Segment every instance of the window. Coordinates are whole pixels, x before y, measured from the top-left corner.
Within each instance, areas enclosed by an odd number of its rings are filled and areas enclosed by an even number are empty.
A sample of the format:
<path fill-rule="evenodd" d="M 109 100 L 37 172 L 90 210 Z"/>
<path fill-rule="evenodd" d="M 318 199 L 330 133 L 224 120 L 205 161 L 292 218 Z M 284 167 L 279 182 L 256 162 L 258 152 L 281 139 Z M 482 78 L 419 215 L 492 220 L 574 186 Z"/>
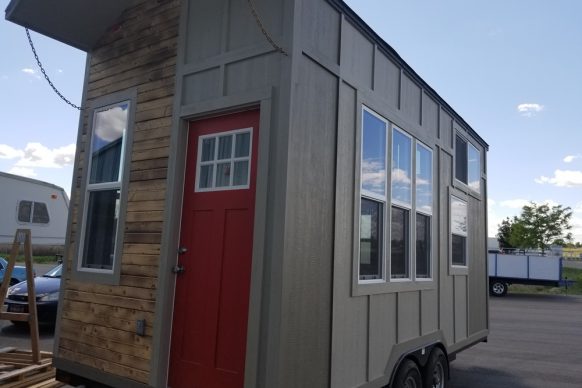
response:
<path fill-rule="evenodd" d="M 48 210 L 46 203 L 40 202 L 36 202 L 23 200 L 19 202 L 18 209 L 18 221 L 22 223 L 44 224 L 48 224 L 50 221 Z"/>
<path fill-rule="evenodd" d="M 218 135 L 200 136 L 198 146 L 197 176 L 196 191 L 198 192 L 248 188 L 250 176 L 250 160 L 252 141 L 252 128 L 225 132 Z"/>
<path fill-rule="evenodd" d="M 415 181 L 416 185 L 416 278 L 423 279 L 428 279 L 432 277 L 431 272 L 432 268 L 431 261 L 431 252 L 432 243 L 431 236 L 433 200 L 433 170 L 432 151 L 428 148 L 417 142 L 416 147 L 416 177 Z"/>
<path fill-rule="evenodd" d="M 409 246 L 410 242 L 409 233 L 410 214 L 412 206 L 412 138 L 402 132 L 394 127 L 393 131 L 391 183 L 392 194 L 391 245 L 391 279 L 406 279 L 410 278 L 410 263 Z"/>
<path fill-rule="evenodd" d="M 99 272 L 112 272 L 115 258 L 119 254 L 120 206 L 124 170 L 125 152 L 129 119 L 130 100 L 118 103 L 99 108 L 94 111 L 92 128 L 89 148 L 90 152 L 84 206 L 84 226 L 80 256 L 79 269 L 92 270 Z"/>
<path fill-rule="evenodd" d="M 361 164 L 361 191 L 359 245 L 360 243 L 359 262 L 359 281 L 365 281 L 383 279 L 384 271 L 384 232 L 383 228 L 385 216 L 386 192 L 386 146 L 387 122 L 365 108 L 363 112 L 362 135 Z"/>
<path fill-rule="evenodd" d="M 458 134 L 457 133 L 455 143 L 455 179 L 465 184 L 472 190 L 480 194 L 480 182 L 481 178 L 480 161 L 480 153 L 478 149 Z"/>
<path fill-rule="evenodd" d="M 468 232 L 467 211 L 467 203 L 453 195 L 451 198 L 451 235 L 452 266 L 467 266 L 467 236 Z"/>

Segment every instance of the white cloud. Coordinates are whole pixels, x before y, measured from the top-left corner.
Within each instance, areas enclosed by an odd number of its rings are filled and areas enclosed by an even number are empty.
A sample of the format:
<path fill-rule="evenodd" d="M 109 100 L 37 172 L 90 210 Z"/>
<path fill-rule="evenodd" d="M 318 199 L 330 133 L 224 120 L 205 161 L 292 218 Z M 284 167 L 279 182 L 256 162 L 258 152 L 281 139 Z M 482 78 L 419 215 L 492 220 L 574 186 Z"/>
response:
<path fill-rule="evenodd" d="M 36 167 L 51 168 L 61 168 L 68 165 L 73 165 L 76 146 L 72 144 L 65 146 L 51 149 L 39 143 L 28 143 L 23 151 L 4 144 L 0 144 L 0 159 L 16 159 L 15 168 L 32 168 Z"/>
<path fill-rule="evenodd" d="M 495 206 L 497 203 L 494 199 L 490 198 L 487 199 L 488 205 L 493 206 Z"/>
<path fill-rule="evenodd" d="M 524 206 L 530 203 L 530 200 L 522 199 L 514 199 L 510 200 L 505 200 L 498 203 L 502 207 L 513 209 L 520 209 Z"/>
<path fill-rule="evenodd" d="M 392 172 L 392 181 L 398 183 L 408 185 L 412 182 L 406 171 L 401 169 L 394 169 Z"/>
<path fill-rule="evenodd" d="M 571 163 L 572 162 L 576 159 L 582 158 L 582 155 L 566 155 L 568 156 L 564 157 L 563 162 L 567 163 Z"/>
<path fill-rule="evenodd" d="M 19 150 L 12 147 L 4 144 L 0 144 L 0 159 L 12 159 L 19 158 L 23 157 L 24 153 L 22 150 Z"/>
<path fill-rule="evenodd" d="M 573 187 L 582 186 L 582 171 L 568 170 L 555 170 L 553 177 L 540 176 L 540 177 L 533 180 L 539 184 L 549 184 L 554 185 L 558 187 Z"/>
<path fill-rule="evenodd" d="M 537 113 L 542 112 L 540 111 L 544 110 L 544 106 L 540 104 L 534 103 L 522 103 L 524 104 L 519 104 L 517 107 L 518 112 L 524 116 L 529 117 L 533 116 Z"/>
<path fill-rule="evenodd" d="M 21 69 L 22 72 L 28 74 L 32 75 L 36 74 L 35 70 L 30 68 L 25 68 Z"/>
<path fill-rule="evenodd" d="M 32 168 L 18 167 L 13 167 L 12 169 L 8 171 L 8 173 L 21 176 L 32 178 L 38 176 Z"/>

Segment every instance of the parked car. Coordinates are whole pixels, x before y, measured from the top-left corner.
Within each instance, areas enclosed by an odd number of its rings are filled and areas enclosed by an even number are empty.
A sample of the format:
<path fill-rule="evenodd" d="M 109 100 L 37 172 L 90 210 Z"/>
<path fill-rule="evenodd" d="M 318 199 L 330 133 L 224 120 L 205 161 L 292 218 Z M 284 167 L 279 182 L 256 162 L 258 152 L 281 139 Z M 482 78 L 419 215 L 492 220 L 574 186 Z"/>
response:
<path fill-rule="evenodd" d="M 35 286 L 37 310 L 39 323 L 48 324 L 54 324 L 56 320 L 58 302 L 62 269 L 62 263 L 43 275 L 34 279 Z M 28 313 L 28 297 L 27 282 L 24 281 L 9 288 L 5 302 L 8 312 L 21 313 Z M 12 322 L 16 324 L 20 322 Z"/>
<path fill-rule="evenodd" d="M 11 277 L 10 284 L 11 286 L 23 281 L 26 280 L 26 271 L 25 267 L 21 266 L 14 266 Z M 6 270 L 8 263 L 6 259 L 0 256 L 0 284 L 2 283 Z"/>

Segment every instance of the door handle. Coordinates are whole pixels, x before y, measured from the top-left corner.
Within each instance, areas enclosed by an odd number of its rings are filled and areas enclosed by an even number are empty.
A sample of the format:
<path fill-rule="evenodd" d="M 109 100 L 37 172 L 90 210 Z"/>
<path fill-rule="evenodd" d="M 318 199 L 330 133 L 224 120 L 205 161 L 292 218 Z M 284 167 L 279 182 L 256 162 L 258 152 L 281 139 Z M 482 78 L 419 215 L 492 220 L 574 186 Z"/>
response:
<path fill-rule="evenodd" d="M 178 275 L 184 273 L 185 271 L 184 265 L 178 264 L 172 268 L 172 271 L 173 273 Z"/>
<path fill-rule="evenodd" d="M 178 248 L 178 254 L 182 255 L 183 254 L 187 253 L 188 251 L 189 250 L 185 247 L 182 246 Z"/>

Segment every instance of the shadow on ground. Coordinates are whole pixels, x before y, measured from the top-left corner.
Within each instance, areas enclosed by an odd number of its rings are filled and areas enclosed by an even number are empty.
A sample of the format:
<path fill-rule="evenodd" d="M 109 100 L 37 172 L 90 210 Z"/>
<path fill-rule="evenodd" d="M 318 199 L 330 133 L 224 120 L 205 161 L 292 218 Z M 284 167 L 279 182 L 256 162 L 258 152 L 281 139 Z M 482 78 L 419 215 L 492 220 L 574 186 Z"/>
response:
<path fill-rule="evenodd" d="M 499 370 L 479 367 L 463 368 L 455 367 L 454 362 L 450 368 L 450 379 L 448 387 L 451 388 L 489 388 L 493 387 L 528 388 L 519 378 Z"/>

